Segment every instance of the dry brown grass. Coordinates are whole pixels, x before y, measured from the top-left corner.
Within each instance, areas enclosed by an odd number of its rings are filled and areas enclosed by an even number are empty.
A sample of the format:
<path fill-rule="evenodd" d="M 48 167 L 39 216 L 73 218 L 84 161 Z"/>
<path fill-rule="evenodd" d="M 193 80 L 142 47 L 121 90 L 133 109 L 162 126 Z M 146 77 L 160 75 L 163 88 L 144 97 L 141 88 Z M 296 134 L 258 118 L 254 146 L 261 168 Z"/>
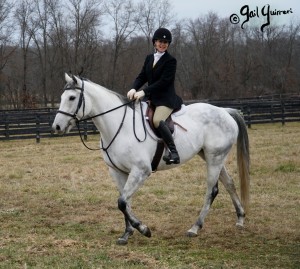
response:
<path fill-rule="evenodd" d="M 253 125 L 249 131 L 251 155 L 251 194 L 250 213 L 247 217 L 245 230 L 237 230 L 235 226 L 235 212 L 229 197 L 222 185 L 204 226 L 198 237 L 193 239 L 185 237 L 185 232 L 196 219 L 203 201 L 205 189 L 205 164 L 196 157 L 188 163 L 178 168 L 153 174 L 143 187 L 135 196 L 133 207 L 136 213 L 151 229 L 153 237 L 149 239 L 142 236 L 136 232 L 126 247 L 116 246 L 115 241 L 124 229 L 123 218 L 117 207 L 118 193 L 98 152 L 89 151 L 82 146 L 78 137 L 69 138 L 43 139 L 40 144 L 35 144 L 34 140 L 1 142 L 0 167 L 0 267 L 5 268 L 299 268 L 300 214 L 299 200 L 300 168 L 300 124 L 294 123 L 282 127 L 278 125 Z M 228 158 L 228 170 L 238 184 L 234 151 Z M 94 146 L 98 145 L 97 137 L 92 137 L 90 143 Z"/>

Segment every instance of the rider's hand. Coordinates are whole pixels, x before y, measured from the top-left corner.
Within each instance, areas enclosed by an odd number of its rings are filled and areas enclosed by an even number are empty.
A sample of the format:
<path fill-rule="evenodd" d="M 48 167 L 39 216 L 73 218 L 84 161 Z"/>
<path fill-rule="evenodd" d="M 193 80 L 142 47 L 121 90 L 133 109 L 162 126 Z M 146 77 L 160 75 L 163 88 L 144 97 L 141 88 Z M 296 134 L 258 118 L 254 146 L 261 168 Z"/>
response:
<path fill-rule="evenodd" d="M 145 96 L 145 92 L 142 90 L 137 92 L 134 94 L 134 99 L 136 99 L 136 101 L 137 101 L 144 97 Z"/>
<path fill-rule="evenodd" d="M 134 94 L 135 96 L 136 90 L 134 89 L 130 89 L 132 90 L 128 91 L 127 95 L 128 99 L 133 100 L 134 98 Z"/>

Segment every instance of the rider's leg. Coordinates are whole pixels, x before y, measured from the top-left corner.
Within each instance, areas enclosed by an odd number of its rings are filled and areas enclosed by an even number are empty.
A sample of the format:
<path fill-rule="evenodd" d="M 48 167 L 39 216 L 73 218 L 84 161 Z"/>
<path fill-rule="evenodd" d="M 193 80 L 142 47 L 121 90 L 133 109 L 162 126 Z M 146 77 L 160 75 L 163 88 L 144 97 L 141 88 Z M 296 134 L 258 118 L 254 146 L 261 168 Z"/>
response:
<path fill-rule="evenodd" d="M 165 121 L 169 116 L 172 112 L 172 109 L 168 107 L 163 106 L 160 106 L 156 107 L 155 112 L 153 118 L 153 122 L 155 127 L 159 132 L 162 138 L 166 144 L 170 152 L 168 157 L 167 155 L 163 158 L 167 165 L 168 164 L 176 164 L 180 163 L 180 159 L 171 133 Z"/>
<path fill-rule="evenodd" d="M 170 108 L 165 106 L 157 106 L 155 109 L 155 111 L 153 117 L 153 123 L 155 128 L 158 128 L 160 123 L 163 119 L 164 122 L 171 114 L 173 110 L 173 109 Z"/>

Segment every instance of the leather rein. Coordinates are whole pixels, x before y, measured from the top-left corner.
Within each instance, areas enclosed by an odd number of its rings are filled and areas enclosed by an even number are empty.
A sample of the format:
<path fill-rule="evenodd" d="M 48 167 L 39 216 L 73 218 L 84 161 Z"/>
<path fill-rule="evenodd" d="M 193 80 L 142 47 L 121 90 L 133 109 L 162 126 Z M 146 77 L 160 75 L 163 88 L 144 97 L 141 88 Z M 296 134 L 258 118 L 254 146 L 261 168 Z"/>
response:
<path fill-rule="evenodd" d="M 106 153 L 110 161 L 115 168 L 124 173 L 126 173 L 115 165 L 108 153 L 108 150 L 115 140 L 120 132 L 124 123 L 127 112 L 127 107 L 132 104 L 133 114 L 133 128 L 134 134 L 138 142 L 143 142 L 146 140 L 147 134 L 145 123 L 144 115 L 143 114 L 141 101 L 139 101 L 140 105 L 142 120 L 144 133 L 144 137 L 142 140 L 137 137 L 135 123 L 135 113 L 134 104 L 135 100 L 132 100 L 121 105 L 101 113 L 88 117 L 84 118 L 85 105 L 84 90 L 84 81 L 85 80 L 81 79 L 82 83 L 82 87 L 72 86 L 66 86 L 63 90 L 80 90 L 80 94 L 79 99 L 76 110 L 73 114 L 60 110 L 57 111 L 57 114 L 60 113 L 70 117 L 75 120 L 78 131 L 81 141 L 86 148 L 90 150 L 97 150 L 101 149 Z M 116 133 L 107 147 L 103 147 L 103 141 L 101 137 L 101 148 L 91 148 L 87 146 L 82 137 L 82 134 L 80 130 L 80 122 L 86 121 L 94 118 L 99 117 L 119 109 L 125 107 L 124 113 L 120 124 L 118 129 Z M 81 119 L 78 119 L 77 115 L 79 110 L 83 105 L 83 115 Z"/>

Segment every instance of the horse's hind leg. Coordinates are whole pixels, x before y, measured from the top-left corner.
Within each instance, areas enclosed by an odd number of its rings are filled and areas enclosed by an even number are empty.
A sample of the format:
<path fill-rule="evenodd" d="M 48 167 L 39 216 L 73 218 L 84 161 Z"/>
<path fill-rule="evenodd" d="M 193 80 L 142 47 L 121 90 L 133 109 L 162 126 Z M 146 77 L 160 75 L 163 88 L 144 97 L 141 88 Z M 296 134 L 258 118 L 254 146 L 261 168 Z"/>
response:
<path fill-rule="evenodd" d="M 236 211 L 238 221 L 237 219 L 237 221 L 236 226 L 241 227 L 243 227 L 244 223 L 245 213 L 240 200 L 237 194 L 236 189 L 234 183 L 232 179 L 228 174 L 224 165 L 221 171 L 220 176 L 219 178 L 230 195 L 231 198 Z"/>
<path fill-rule="evenodd" d="M 218 180 L 220 172 L 222 166 L 220 165 L 213 165 L 215 166 L 208 165 L 207 172 L 207 190 L 206 192 L 204 204 L 202 208 L 199 216 L 196 222 L 192 227 L 187 233 L 187 236 L 192 237 L 198 236 L 197 235 L 198 230 L 202 228 L 204 223 L 204 220 L 209 211 L 210 207 L 218 193 Z"/>

